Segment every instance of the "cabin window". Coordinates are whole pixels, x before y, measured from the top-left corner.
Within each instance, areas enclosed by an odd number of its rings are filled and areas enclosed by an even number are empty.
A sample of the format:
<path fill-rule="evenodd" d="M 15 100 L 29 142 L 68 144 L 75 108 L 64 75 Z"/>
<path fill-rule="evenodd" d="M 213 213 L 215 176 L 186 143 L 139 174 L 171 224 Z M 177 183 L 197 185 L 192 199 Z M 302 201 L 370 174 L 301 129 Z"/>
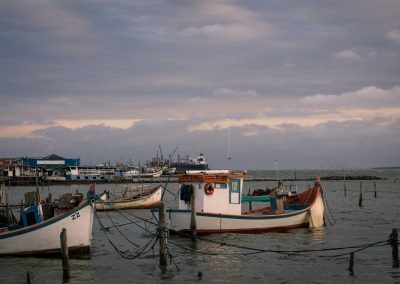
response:
<path fill-rule="evenodd" d="M 229 202 L 232 204 L 240 204 L 240 198 L 241 192 L 240 183 L 240 179 L 232 179 L 230 180 L 229 197 Z"/>
<path fill-rule="evenodd" d="M 77 176 L 77 179 L 80 180 L 80 176 Z"/>
<path fill-rule="evenodd" d="M 216 189 L 226 189 L 227 188 L 227 184 L 225 183 L 216 183 L 215 186 Z"/>
<path fill-rule="evenodd" d="M 89 179 L 88 176 L 85 176 L 85 179 L 88 180 Z"/>
<path fill-rule="evenodd" d="M 93 177 L 93 180 L 97 179 L 95 178 L 97 177 Z"/>

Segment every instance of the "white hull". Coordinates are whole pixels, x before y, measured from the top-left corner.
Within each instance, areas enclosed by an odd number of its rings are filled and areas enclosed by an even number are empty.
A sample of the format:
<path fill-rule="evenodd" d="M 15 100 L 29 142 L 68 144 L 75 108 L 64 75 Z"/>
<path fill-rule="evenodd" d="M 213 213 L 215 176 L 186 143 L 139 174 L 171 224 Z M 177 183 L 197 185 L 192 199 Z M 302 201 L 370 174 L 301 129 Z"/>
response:
<path fill-rule="evenodd" d="M 145 173 L 136 174 L 132 175 L 133 180 L 134 179 L 141 178 L 156 178 L 161 177 L 162 173 L 161 169 L 160 171 Z"/>
<path fill-rule="evenodd" d="M 284 230 L 299 227 L 320 227 L 324 225 L 324 205 L 321 192 L 319 192 L 316 198 L 310 206 L 300 210 L 295 210 L 278 214 L 259 214 L 236 215 L 216 214 L 200 212 L 196 212 L 196 217 L 197 233 L 238 232 L 248 233 L 255 232 L 263 232 Z M 168 210 L 167 217 L 169 229 L 176 231 L 190 231 L 191 210 Z"/>
<path fill-rule="evenodd" d="M 162 188 L 163 187 L 159 186 L 148 195 L 133 199 L 125 198 L 117 199 L 103 200 L 105 201 L 100 200 L 96 201 L 95 206 L 96 210 L 100 211 L 103 210 L 111 210 L 116 208 L 121 209 L 131 209 L 148 208 L 152 208 L 156 207 L 160 204 L 162 195 Z"/>
<path fill-rule="evenodd" d="M 64 227 L 67 232 L 67 243 L 70 251 L 75 251 L 86 252 L 90 250 L 93 219 L 93 208 L 88 201 L 84 201 L 81 205 L 65 214 L 59 215 L 40 223 L 15 230 L 0 233 L 0 255 L 36 254 L 55 253 L 60 251 L 60 235 Z"/>

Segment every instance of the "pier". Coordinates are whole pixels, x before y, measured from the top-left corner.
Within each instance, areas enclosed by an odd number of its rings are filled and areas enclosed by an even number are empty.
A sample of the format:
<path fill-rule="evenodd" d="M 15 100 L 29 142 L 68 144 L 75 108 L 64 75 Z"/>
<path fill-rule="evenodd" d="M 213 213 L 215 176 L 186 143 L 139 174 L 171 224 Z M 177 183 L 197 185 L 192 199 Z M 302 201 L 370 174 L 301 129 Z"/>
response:
<path fill-rule="evenodd" d="M 26 177 L 22 176 L 16 177 L 0 177 L 0 183 L 4 183 L 11 186 L 32 186 L 36 185 L 40 186 L 55 185 L 84 184 L 89 184 L 93 183 L 102 184 L 116 184 L 139 183 L 174 183 L 178 181 L 178 175 L 174 175 L 172 176 L 162 176 L 158 178 L 132 178 L 134 179 L 115 178 L 94 180 L 90 179 L 86 180 L 56 180 L 52 179 L 50 180 L 43 178 L 37 178 L 33 176 Z M 376 176 L 364 175 L 357 175 L 351 176 L 345 176 L 345 180 L 361 181 L 366 180 L 385 180 L 386 178 Z M 279 181 L 276 177 L 252 177 L 250 173 L 245 179 L 245 182 Z M 311 176 L 310 177 L 300 178 L 282 178 L 279 180 L 292 182 L 295 181 L 312 181 L 316 178 Z M 320 177 L 320 180 L 325 181 L 333 181 L 344 180 L 343 176 L 333 175 L 335 176 L 324 176 Z"/>

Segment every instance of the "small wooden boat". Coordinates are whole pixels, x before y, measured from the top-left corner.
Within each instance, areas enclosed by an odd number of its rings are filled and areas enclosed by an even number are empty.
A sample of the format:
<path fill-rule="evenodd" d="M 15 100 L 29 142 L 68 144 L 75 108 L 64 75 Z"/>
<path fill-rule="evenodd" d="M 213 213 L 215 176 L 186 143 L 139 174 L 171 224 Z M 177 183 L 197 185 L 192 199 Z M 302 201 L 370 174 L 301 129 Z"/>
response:
<path fill-rule="evenodd" d="M 314 187 L 294 196 L 282 195 L 277 192 L 270 195 L 271 201 L 271 206 L 251 211 L 241 212 L 241 194 L 243 187 L 243 179 L 246 174 L 245 172 L 232 172 L 227 170 L 213 171 L 188 171 L 183 175 L 179 177 L 180 189 L 179 209 L 168 209 L 166 214 L 169 230 L 184 232 L 193 230 L 195 226 L 198 233 L 222 233 L 226 232 L 249 233 L 256 233 L 274 231 L 280 231 L 300 227 L 320 227 L 324 225 L 324 205 L 320 180 L 316 181 Z M 193 201 L 195 205 L 193 211 L 190 205 Z"/>
<path fill-rule="evenodd" d="M 67 242 L 70 253 L 85 253 L 90 251 L 93 219 L 93 209 L 91 200 L 83 198 L 83 194 L 75 195 L 70 194 L 67 203 L 58 207 L 58 215 L 45 220 L 43 215 L 42 204 L 32 204 L 22 210 L 21 221 L 17 224 L 10 226 L 0 228 L 0 255 L 27 255 L 50 254 L 60 253 L 60 235 L 64 227 L 67 231 Z"/>
<path fill-rule="evenodd" d="M 110 192 L 105 192 L 99 196 L 101 199 L 96 200 L 95 207 L 97 211 L 105 210 L 120 209 L 130 209 L 153 208 L 159 206 L 161 201 L 162 193 L 162 185 L 154 188 L 149 190 L 149 191 L 137 193 L 137 194 L 130 197 L 122 197 L 110 198 Z"/>

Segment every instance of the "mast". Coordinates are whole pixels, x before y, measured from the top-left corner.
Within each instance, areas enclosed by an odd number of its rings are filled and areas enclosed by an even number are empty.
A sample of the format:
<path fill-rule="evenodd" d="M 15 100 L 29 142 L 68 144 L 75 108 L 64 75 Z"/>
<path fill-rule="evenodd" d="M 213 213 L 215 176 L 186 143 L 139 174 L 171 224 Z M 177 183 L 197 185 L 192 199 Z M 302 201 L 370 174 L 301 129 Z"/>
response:
<path fill-rule="evenodd" d="M 227 159 L 229 160 L 231 159 L 230 150 L 230 134 L 231 136 L 230 131 L 230 126 L 228 129 L 228 148 Z"/>

